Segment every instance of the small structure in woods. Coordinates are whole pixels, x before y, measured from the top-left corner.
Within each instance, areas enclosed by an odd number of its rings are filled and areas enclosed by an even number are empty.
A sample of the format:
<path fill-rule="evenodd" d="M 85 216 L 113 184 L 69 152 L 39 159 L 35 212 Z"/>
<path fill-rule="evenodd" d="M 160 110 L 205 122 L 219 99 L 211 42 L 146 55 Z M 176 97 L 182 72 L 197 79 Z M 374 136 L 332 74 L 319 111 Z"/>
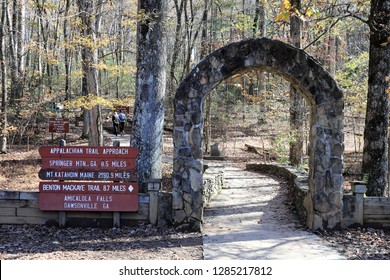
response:
<path fill-rule="evenodd" d="M 343 95 L 333 78 L 321 66 L 316 60 L 303 51 L 280 41 L 263 38 L 245 40 L 230 44 L 211 53 L 200 61 L 179 85 L 175 97 L 174 126 L 173 206 L 173 219 L 176 224 L 186 224 L 195 231 L 200 229 L 203 216 L 202 184 L 203 180 L 203 155 L 202 144 L 203 118 L 202 103 L 206 95 L 221 82 L 238 73 L 243 72 L 256 68 L 261 70 L 275 73 L 283 77 L 289 82 L 303 95 L 310 107 L 310 130 L 309 192 L 304 204 L 307 214 L 306 225 L 311 229 L 332 229 L 340 227 L 342 218 L 343 156 L 344 149 L 343 138 Z"/>

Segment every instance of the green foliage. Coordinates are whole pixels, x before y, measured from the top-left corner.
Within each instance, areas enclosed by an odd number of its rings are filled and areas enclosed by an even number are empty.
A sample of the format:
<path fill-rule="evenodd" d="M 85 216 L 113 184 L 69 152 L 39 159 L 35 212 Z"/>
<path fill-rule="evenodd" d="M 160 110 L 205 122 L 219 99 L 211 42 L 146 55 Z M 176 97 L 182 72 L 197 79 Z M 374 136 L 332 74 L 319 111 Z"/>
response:
<path fill-rule="evenodd" d="M 234 27 L 238 30 L 242 32 L 250 32 L 253 24 L 253 20 L 251 16 L 240 13 L 240 14 L 237 15 L 236 21 L 237 22 L 233 23 Z"/>
<path fill-rule="evenodd" d="M 277 136 L 277 137 L 273 139 L 271 151 L 277 155 L 277 159 L 279 163 L 287 163 L 289 162 L 289 158 L 288 153 L 290 144 L 295 142 L 296 140 L 294 133 L 290 132 L 285 132 L 287 133 L 282 133 Z"/>
<path fill-rule="evenodd" d="M 275 19 L 276 22 L 285 22 L 285 23 L 289 22 L 289 18 L 291 13 L 292 13 L 292 6 L 290 0 L 283 0 L 280 6 L 279 12 Z"/>
<path fill-rule="evenodd" d="M 359 114 L 364 115 L 365 109 L 368 79 L 367 75 L 368 71 L 368 56 L 369 56 L 367 52 L 364 52 L 355 57 L 352 57 L 338 70 L 336 75 L 336 79 L 339 85 L 344 93 L 345 97 L 346 105 L 354 114 Z"/>
<path fill-rule="evenodd" d="M 234 110 L 238 107 L 236 106 L 241 104 L 241 90 L 234 84 L 230 84 L 226 83 L 226 84 L 220 86 L 216 88 L 216 90 L 212 93 L 212 97 L 211 111 L 213 122 L 219 123 L 223 123 L 225 128 L 230 125 L 236 114 Z"/>
<path fill-rule="evenodd" d="M 369 174 L 365 173 L 364 175 L 363 173 L 362 182 L 367 183 L 368 183 L 369 178 Z"/>
<path fill-rule="evenodd" d="M 64 101 L 64 107 L 69 110 L 73 110 L 77 109 L 82 108 L 89 110 L 96 106 L 100 106 L 112 109 L 116 106 L 132 104 L 134 103 L 134 99 L 130 97 L 129 98 L 117 99 L 109 99 L 102 97 L 90 94 L 89 95 L 80 97 L 72 100 Z"/>

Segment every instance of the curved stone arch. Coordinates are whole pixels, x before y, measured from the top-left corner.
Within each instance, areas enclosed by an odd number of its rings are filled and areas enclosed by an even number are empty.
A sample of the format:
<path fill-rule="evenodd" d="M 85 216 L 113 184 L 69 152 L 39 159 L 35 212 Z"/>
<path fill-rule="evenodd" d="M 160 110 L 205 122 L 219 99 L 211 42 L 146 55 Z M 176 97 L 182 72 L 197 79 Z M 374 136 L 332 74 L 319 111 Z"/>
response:
<path fill-rule="evenodd" d="M 175 98 L 174 125 L 173 208 L 173 221 L 178 224 L 188 224 L 191 228 L 196 230 L 200 229 L 203 216 L 203 201 L 202 192 L 203 180 L 202 141 L 203 120 L 202 103 L 206 95 L 221 82 L 235 74 L 255 68 L 279 74 L 289 82 L 301 93 L 309 104 L 311 113 L 310 122 L 310 145 L 309 176 L 308 180 L 309 188 L 308 195 L 305 199 L 305 206 L 307 213 L 306 225 L 311 229 L 336 228 L 341 227 L 342 212 L 343 160 L 343 112 L 344 106 L 343 95 L 333 78 L 324 70 L 316 60 L 303 51 L 280 41 L 263 38 L 246 40 L 230 44 L 215 51 L 200 61 L 179 85 Z"/>

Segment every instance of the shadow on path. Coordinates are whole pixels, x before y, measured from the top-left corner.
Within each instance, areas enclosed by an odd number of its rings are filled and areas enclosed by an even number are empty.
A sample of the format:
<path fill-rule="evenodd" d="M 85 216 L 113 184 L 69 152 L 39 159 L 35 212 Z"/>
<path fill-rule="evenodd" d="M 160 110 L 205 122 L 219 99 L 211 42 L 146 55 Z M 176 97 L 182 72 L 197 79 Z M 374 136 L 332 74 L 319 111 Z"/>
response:
<path fill-rule="evenodd" d="M 228 259 L 253 260 L 257 259 L 270 260 L 311 260 L 315 259 L 320 260 L 331 259 L 335 260 L 346 259 L 329 246 L 319 237 L 305 229 L 296 215 L 286 201 L 288 190 L 285 184 L 265 175 L 246 171 L 231 167 L 225 169 L 226 188 L 205 207 L 203 232 L 204 260 Z"/>

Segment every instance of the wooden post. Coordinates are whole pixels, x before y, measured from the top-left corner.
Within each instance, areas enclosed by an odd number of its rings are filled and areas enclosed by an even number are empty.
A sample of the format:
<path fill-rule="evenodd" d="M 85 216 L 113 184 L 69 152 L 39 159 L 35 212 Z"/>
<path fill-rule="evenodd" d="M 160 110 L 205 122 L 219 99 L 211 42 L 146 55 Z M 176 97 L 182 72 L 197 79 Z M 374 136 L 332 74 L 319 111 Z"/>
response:
<path fill-rule="evenodd" d="M 113 212 L 113 227 L 120 227 L 121 222 L 120 213 L 121 212 Z"/>
<path fill-rule="evenodd" d="M 66 140 L 64 139 L 60 139 L 59 142 L 59 146 L 61 147 L 66 146 Z"/>
<path fill-rule="evenodd" d="M 149 222 L 153 225 L 157 225 L 158 219 L 158 194 L 161 188 L 161 179 L 151 179 L 146 182 L 147 184 L 149 195 Z"/>
<path fill-rule="evenodd" d="M 352 182 L 352 190 L 355 196 L 355 208 L 356 222 L 361 225 L 363 225 L 364 221 L 364 196 L 367 189 L 366 183 L 362 182 Z"/>
<path fill-rule="evenodd" d="M 121 225 L 121 217 L 120 212 L 113 212 L 113 227 L 118 227 L 118 229 Z M 115 140 L 114 142 L 113 140 L 113 145 L 114 147 L 118 147 L 120 146 L 120 142 L 119 140 Z"/>
<path fill-rule="evenodd" d="M 59 227 L 63 228 L 64 226 L 65 228 L 66 220 L 66 212 L 64 211 L 59 211 Z"/>
<path fill-rule="evenodd" d="M 60 211 L 59 214 L 59 227 L 65 227 L 66 223 L 66 212 L 64 211 Z M 66 141 L 64 139 L 60 139 L 59 142 L 59 146 L 61 147 L 66 146 Z M 64 180 L 59 180 L 62 181 Z"/>
<path fill-rule="evenodd" d="M 113 143 L 114 148 L 115 147 L 119 147 L 120 145 L 120 141 L 118 140 L 114 140 Z"/>

